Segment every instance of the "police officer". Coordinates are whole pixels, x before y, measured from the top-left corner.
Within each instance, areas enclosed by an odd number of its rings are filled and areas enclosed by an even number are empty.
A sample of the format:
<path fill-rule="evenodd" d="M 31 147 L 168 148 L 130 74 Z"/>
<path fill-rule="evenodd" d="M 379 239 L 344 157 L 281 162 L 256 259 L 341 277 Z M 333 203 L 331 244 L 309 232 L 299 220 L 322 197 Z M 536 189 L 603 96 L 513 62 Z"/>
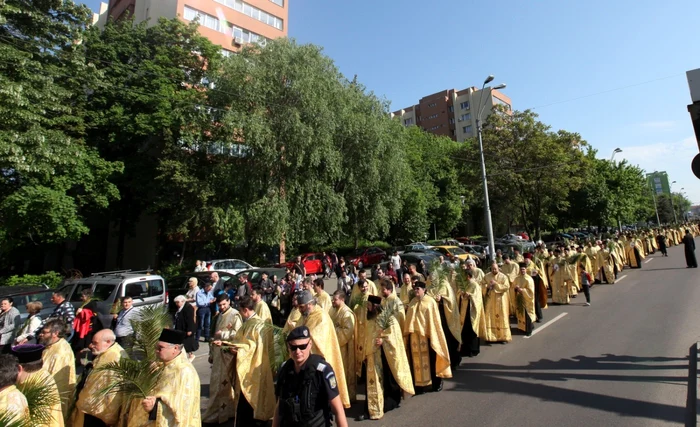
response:
<path fill-rule="evenodd" d="M 337 427 L 346 427 L 347 423 L 344 410 L 338 390 L 336 378 L 333 370 L 329 363 L 319 355 L 311 354 L 312 343 L 309 329 L 305 326 L 299 326 L 291 331 L 287 337 L 287 341 L 290 357 L 280 368 L 275 392 L 277 397 L 277 404 L 273 421 L 273 427 L 324 427 L 331 426 L 331 412 L 335 417 Z"/>

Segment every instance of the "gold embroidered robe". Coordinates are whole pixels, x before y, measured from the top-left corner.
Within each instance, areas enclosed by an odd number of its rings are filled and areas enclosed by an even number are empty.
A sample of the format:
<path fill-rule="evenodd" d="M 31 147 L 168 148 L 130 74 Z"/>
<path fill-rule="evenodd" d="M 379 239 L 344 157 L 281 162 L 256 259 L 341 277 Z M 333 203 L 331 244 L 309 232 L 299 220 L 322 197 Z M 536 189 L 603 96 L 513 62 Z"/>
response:
<path fill-rule="evenodd" d="M 471 325 L 472 329 L 477 336 L 482 337 L 481 324 L 484 317 L 483 300 L 481 287 L 477 281 L 472 278 L 466 286 L 466 289 L 459 291 L 460 295 L 460 323 L 463 328 L 468 321 Z M 470 317 L 468 320 L 466 317 L 467 311 L 469 311 Z"/>
<path fill-rule="evenodd" d="M 353 286 L 351 293 L 350 301 L 354 301 L 361 296 L 362 292 L 356 282 Z M 377 287 L 374 282 L 370 280 L 366 280 L 368 287 L 368 295 L 379 295 Z"/>
<path fill-rule="evenodd" d="M 57 400 L 55 404 L 51 406 L 50 411 L 51 419 L 48 423 L 42 424 L 37 424 L 36 427 L 64 427 L 64 417 L 61 406 L 60 394 L 56 385 L 55 381 L 49 372 L 42 368 L 37 371 L 28 374 L 26 378 L 22 381 L 17 380 L 19 384 L 30 381 L 47 385 L 52 391 Z M 74 422 L 72 427 L 78 427 Z"/>
<path fill-rule="evenodd" d="M 552 302 L 559 304 L 569 304 L 570 300 L 569 271 L 566 266 L 567 262 L 565 258 L 561 257 L 554 257 L 550 262 L 552 272 L 552 280 L 551 284 L 552 292 Z"/>
<path fill-rule="evenodd" d="M 142 399 L 133 399 L 128 405 L 128 412 L 122 412 L 122 421 L 126 420 L 126 424 L 120 424 L 129 427 L 201 427 L 202 423 L 200 412 L 200 380 L 195 368 L 188 359 L 186 353 L 183 348 L 181 353 L 172 360 L 164 364 L 164 369 L 151 395 L 161 399 L 157 406 L 156 421 L 148 421 L 149 415 L 142 406 Z"/>
<path fill-rule="evenodd" d="M 347 385 L 349 398 L 353 402 L 356 398 L 356 390 L 357 376 L 355 372 L 355 316 L 353 312 L 347 305 L 343 304 L 339 309 L 332 307 L 329 314 L 334 325 L 343 363 Z"/>
<path fill-rule="evenodd" d="M 288 333 L 299 325 L 302 315 L 298 308 L 299 307 L 293 307 L 286 321 L 283 329 L 285 333 Z"/>
<path fill-rule="evenodd" d="M 415 296 L 414 293 L 413 288 L 413 284 L 412 282 L 410 283 L 402 283 L 402 285 L 400 289 L 400 299 L 403 305 L 406 306 L 410 303 L 411 299 Z"/>
<path fill-rule="evenodd" d="M 14 414 L 11 419 L 12 420 L 17 421 L 26 420 L 30 415 L 26 398 L 16 387 L 15 385 L 11 385 L 0 390 L 0 408 L 10 414 Z"/>
<path fill-rule="evenodd" d="M 446 333 L 450 333 L 461 345 L 461 327 L 459 307 L 455 292 L 447 281 L 443 281 L 442 286 L 430 286 L 429 295 L 435 298 L 439 295 L 441 298 L 449 331 L 443 331 Z"/>
<path fill-rule="evenodd" d="M 64 419 L 70 416 L 69 412 L 72 402 L 76 383 L 75 362 L 74 354 L 70 345 L 65 339 L 61 338 L 55 343 L 46 347 L 42 353 L 43 367 L 53 376 L 61 396 L 61 407 Z"/>
<path fill-rule="evenodd" d="M 104 389 L 115 380 L 115 374 L 110 371 L 104 371 L 98 372 L 98 369 L 110 363 L 117 362 L 123 358 L 129 358 L 126 352 L 119 344 L 114 343 L 111 347 L 94 359 L 93 364 L 93 369 L 87 377 L 84 387 L 79 394 L 75 409 L 72 415 L 72 423 L 73 427 L 83 427 L 86 413 L 98 418 L 108 425 L 114 425 L 118 422 L 120 409 L 122 402 L 122 396 L 118 393 L 110 393 L 103 396 L 98 393 Z"/>
<path fill-rule="evenodd" d="M 518 321 L 518 329 L 526 332 L 526 316 L 530 317 L 530 321 L 534 323 L 536 319 L 534 294 L 535 292 L 535 287 L 534 280 L 529 275 L 518 275 L 513 283 L 513 287 L 520 287 L 520 296 L 522 297 L 523 307 L 518 307 L 518 293 L 516 293 L 516 314 Z"/>
<path fill-rule="evenodd" d="M 406 312 L 404 336 L 407 340 L 411 357 L 412 371 L 415 385 L 422 387 L 432 385 L 432 380 L 430 369 L 429 346 L 436 354 L 435 369 L 437 377 L 444 378 L 452 378 L 448 348 L 442 326 L 437 302 L 430 296 L 426 295 L 420 299 L 416 297 L 411 301 Z"/>
<path fill-rule="evenodd" d="M 270 310 L 266 302 L 262 299 L 255 305 L 254 310 L 257 315 L 262 321 L 272 324 L 272 318 Z"/>
<path fill-rule="evenodd" d="M 302 316 L 299 326 L 304 325 L 308 327 L 313 341 L 312 353 L 322 356 L 332 367 L 336 377 L 339 394 L 344 407 L 349 409 L 350 403 L 345 375 L 345 371 L 342 358 L 334 325 L 328 314 L 324 310 L 317 306 L 313 306 L 308 316 Z"/>
<path fill-rule="evenodd" d="M 330 310 L 332 306 L 332 301 L 330 296 L 325 290 L 321 290 L 316 296 L 317 304 L 321 308 L 328 313 Z"/>
<path fill-rule="evenodd" d="M 381 305 L 385 310 L 389 310 L 394 312 L 395 317 L 402 332 L 403 331 L 405 322 L 405 309 L 404 305 L 399 297 L 395 293 L 391 293 L 388 297 L 382 299 Z"/>
<path fill-rule="evenodd" d="M 367 402 L 370 418 L 375 420 L 383 418 L 384 398 L 383 386 L 384 382 L 381 352 L 383 351 L 392 375 L 401 389 L 411 395 L 415 394 L 412 382 L 411 372 L 404 346 L 402 334 L 398 323 L 395 318 L 386 330 L 380 330 L 375 319 L 369 320 L 367 324 L 368 332 L 365 336 L 364 351 L 363 358 L 365 362 L 367 383 Z M 382 339 L 381 349 L 376 344 L 377 337 Z"/>
<path fill-rule="evenodd" d="M 509 310 L 510 304 L 509 300 L 510 282 L 507 276 L 500 272 L 497 274 L 489 273 L 485 275 L 482 284 L 482 294 L 484 301 L 484 339 L 488 342 L 510 342 L 512 339 L 509 320 Z M 495 287 L 491 290 L 487 290 L 493 280 Z"/>
<path fill-rule="evenodd" d="M 224 423 L 235 416 L 235 404 L 234 391 L 232 387 L 234 355 L 224 346 L 217 346 L 210 342 L 209 352 L 212 363 L 210 378 L 209 401 L 207 409 L 202 416 L 202 421 L 206 423 Z M 243 322 L 240 313 L 235 309 L 231 307 L 225 312 L 220 313 L 216 318 L 215 332 L 221 331 L 220 336 L 216 336 L 213 340 L 230 341 L 241 327 Z"/>
<path fill-rule="evenodd" d="M 519 273 L 519 265 L 511 261 L 507 262 L 509 263 L 504 263 L 500 268 L 501 273 L 505 274 L 508 278 L 510 283 L 512 283 Z M 509 315 L 515 315 L 515 296 L 512 287 L 509 291 Z"/>

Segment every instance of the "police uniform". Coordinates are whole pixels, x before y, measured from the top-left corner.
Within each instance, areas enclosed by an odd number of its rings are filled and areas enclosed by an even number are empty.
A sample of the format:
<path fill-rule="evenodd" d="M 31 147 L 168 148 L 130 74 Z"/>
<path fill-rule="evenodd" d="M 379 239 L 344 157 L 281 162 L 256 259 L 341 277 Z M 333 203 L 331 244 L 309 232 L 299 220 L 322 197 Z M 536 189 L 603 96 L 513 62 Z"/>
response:
<path fill-rule="evenodd" d="M 331 426 L 332 411 L 329 402 L 339 395 L 335 374 L 329 363 L 319 355 L 311 354 L 302 368 L 297 374 L 293 359 L 289 359 L 280 367 L 275 391 L 279 404 L 279 411 L 280 425 L 286 427 L 322 427 Z M 303 326 L 291 331 L 286 341 L 309 337 L 307 328 Z M 293 338 L 298 330 L 301 336 Z M 303 335 L 303 329 L 306 329 L 306 336 Z"/>

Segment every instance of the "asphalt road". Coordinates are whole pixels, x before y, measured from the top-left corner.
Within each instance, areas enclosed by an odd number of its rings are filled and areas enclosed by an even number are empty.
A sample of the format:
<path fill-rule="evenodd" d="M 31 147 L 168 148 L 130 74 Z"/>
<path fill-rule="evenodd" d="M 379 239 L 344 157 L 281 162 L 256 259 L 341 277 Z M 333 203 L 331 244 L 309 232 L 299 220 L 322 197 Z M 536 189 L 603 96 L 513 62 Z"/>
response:
<path fill-rule="evenodd" d="M 654 426 L 683 424 L 685 418 L 688 371 L 688 348 L 700 339 L 700 282 L 699 269 L 685 269 L 683 247 L 670 248 L 668 259 L 656 254 L 645 259 L 642 270 L 623 270 L 615 285 L 597 285 L 592 288 L 592 306 L 584 307 L 585 298 L 582 293 L 567 306 L 551 306 L 543 312 L 545 317 L 528 339 L 514 330 L 514 340 L 508 344 L 483 345 L 479 357 L 464 360 L 452 379 L 445 382 L 444 391 L 410 398 L 398 409 L 385 414 L 384 420 L 361 423 L 378 427 L 410 425 L 449 427 L 469 425 L 498 426 Z M 206 408 L 210 368 L 204 355 L 194 361 L 202 381 L 202 406 Z M 357 404 L 347 412 L 351 424 L 359 424 L 351 419 L 358 415 L 362 404 Z"/>

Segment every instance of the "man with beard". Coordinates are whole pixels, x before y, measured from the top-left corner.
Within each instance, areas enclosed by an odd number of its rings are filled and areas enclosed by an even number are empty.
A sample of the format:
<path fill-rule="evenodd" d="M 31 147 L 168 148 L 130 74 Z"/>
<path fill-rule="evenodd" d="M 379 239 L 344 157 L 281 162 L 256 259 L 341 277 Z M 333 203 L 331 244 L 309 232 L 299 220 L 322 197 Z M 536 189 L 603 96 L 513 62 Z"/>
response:
<path fill-rule="evenodd" d="M 393 282 L 387 278 L 380 279 L 381 304 L 383 308 L 395 316 L 401 331 L 403 331 L 405 320 L 405 308 L 402 302 L 394 291 L 395 288 Z"/>
<path fill-rule="evenodd" d="M 262 321 L 272 324 L 272 318 L 270 310 L 266 302 L 263 297 L 264 290 L 259 286 L 253 287 L 253 288 L 250 296 L 254 303 L 255 304 L 254 309 L 255 312 Z"/>
<path fill-rule="evenodd" d="M 355 284 L 352 290 L 350 300 L 351 302 L 355 300 L 363 293 L 361 290 L 361 283 L 366 283 L 368 287 L 368 295 L 378 295 L 378 290 L 374 282 L 367 279 L 366 274 L 366 270 L 361 270 L 358 275 L 358 280 Z"/>
<path fill-rule="evenodd" d="M 483 338 L 488 342 L 510 342 L 512 339 L 509 320 L 509 292 L 511 285 L 508 277 L 499 270 L 498 264 L 494 262 L 491 266 L 491 272 L 484 276 L 482 283 L 482 294 L 484 302 L 484 324 L 485 334 Z"/>
<path fill-rule="evenodd" d="M 354 401 L 356 397 L 356 390 L 357 376 L 355 372 L 355 315 L 351 309 L 345 304 L 346 295 L 342 290 L 338 290 L 333 294 L 332 301 L 332 307 L 329 314 L 334 325 L 342 358 L 350 402 Z"/>
<path fill-rule="evenodd" d="M 246 296 L 241 299 L 239 303 L 240 314 L 243 320 L 243 324 L 230 342 L 230 351 L 235 355 L 234 360 L 235 374 L 233 381 L 235 399 L 236 426 L 261 426 L 266 425 L 267 421 L 273 418 L 275 405 L 273 376 L 270 367 L 271 354 L 274 350 L 273 337 L 273 332 L 270 326 L 258 316 L 254 310 L 255 304 L 251 298 Z"/>
<path fill-rule="evenodd" d="M 519 274 L 513 282 L 513 286 L 516 302 L 516 314 L 518 322 L 518 328 L 528 336 L 532 335 L 533 323 L 536 319 L 535 308 L 535 285 L 532 277 L 527 274 L 527 268 L 525 263 L 521 263 Z"/>
<path fill-rule="evenodd" d="M 410 274 L 408 272 L 402 275 L 402 281 L 400 291 L 400 299 L 403 305 L 406 306 L 409 304 L 414 295 L 413 290 L 413 282 Z"/>
<path fill-rule="evenodd" d="M 323 357 L 331 366 L 337 379 L 337 388 L 343 405 L 346 409 L 350 407 L 350 403 L 342 358 L 334 325 L 329 315 L 321 308 L 317 306 L 315 300 L 309 291 L 304 290 L 297 296 L 299 309 L 302 315 L 297 326 L 306 326 L 309 330 L 312 337 L 314 353 Z"/>
<path fill-rule="evenodd" d="M 407 351 L 410 359 L 409 363 L 412 368 L 415 391 L 419 394 L 429 391 L 440 392 L 443 387 L 443 378 L 452 378 L 448 348 L 441 322 L 437 302 L 431 297 L 426 295 L 426 283 L 418 280 L 414 285 L 415 296 L 408 307 L 406 315 L 404 336 L 409 347 Z"/>
<path fill-rule="evenodd" d="M 363 373 L 367 379 L 367 396 L 364 412 L 357 420 L 361 421 L 367 418 L 375 420 L 383 418 L 384 413 L 399 407 L 403 391 L 411 395 L 415 394 L 400 327 L 395 317 L 389 311 L 383 314 L 382 299 L 377 296 L 369 296 L 367 304 L 367 333 L 365 339 L 363 355 Z"/>
<path fill-rule="evenodd" d="M 43 365 L 46 370 L 53 376 L 61 396 L 61 408 L 64 418 L 70 416 L 69 412 L 76 383 L 75 360 L 74 354 L 70 345 L 64 338 L 66 327 L 62 320 L 58 319 L 49 319 L 40 330 L 38 336 L 39 343 L 45 347 L 42 355 Z"/>
<path fill-rule="evenodd" d="M 17 384 L 23 384 L 27 383 L 40 384 L 48 388 L 51 401 L 49 411 L 50 419 L 36 425 L 36 427 L 64 427 L 64 418 L 61 407 L 61 403 L 59 391 L 53 378 L 43 367 L 42 354 L 45 346 L 37 344 L 26 344 L 13 347 L 12 354 L 19 360 L 19 374 L 17 380 Z M 46 396 L 48 401 L 49 396 Z"/>
<path fill-rule="evenodd" d="M 460 356 L 472 357 L 477 356 L 480 352 L 480 330 L 483 317 L 483 304 L 481 288 L 479 284 L 474 278 L 473 271 L 466 268 L 462 274 L 466 276 L 461 280 L 466 280 L 464 286 L 459 288 L 460 302 L 460 320 L 462 329 L 461 334 L 462 344 L 460 350 Z"/>
<path fill-rule="evenodd" d="M 597 253 L 597 264 L 599 269 L 596 273 L 595 278 L 601 283 L 605 282 L 609 284 L 614 284 L 617 276 L 617 270 L 615 257 L 611 250 L 602 242 L 600 242 L 600 249 Z M 607 243 L 611 246 L 613 244 Z"/>
<path fill-rule="evenodd" d="M 240 313 L 235 309 L 231 307 L 229 296 L 224 293 L 217 296 L 217 303 L 219 311 L 215 319 L 215 329 L 214 338 L 210 345 L 209 363 L 212 364 L 210 380 L 209 405 L 201 420 L 206 423 L 224 423 L 235 417 L 234 392 L 232 386 L 231 370 L 233 362 L 233 355 L 222 343 L 231 339 L 242 326 L 242 319 Z"/>
<path fill-rule="evenodd" d="M 313 283 L 313 288 L 318 306 L 325 310 L 328 314 L 332 305 L 331 298 L 329 294 L 324 290 L 325 287 L 324 280 L 318 277 Z"/>
<path fill-rule="evenodd" d="M 565 257 L 562 257 L 560 249 L 556 249 L 554 252 L 554 256 L 549 262 L 552 273 L 551 276 L 552 302 L 556 304 L 569 304 L 570 300 L 570 290 L 567 280 L 569 279 L 566 267 L 567 261 Z"/>
<path fill-rule="evenodd" d="M 0 354 L 0 409 L 6 413 L 5 419 L 8 424 L 12 422 L 22 425 L 29 419 L 30 414 L 27 400 L 23 394 L 17 389 L 16 385 L 19 374 L 19 366 L 16 357 L 8 354 Z"/>
<path fill-rule="evenodd" d="M 472 272 L 473 279 L 478 283 L 482 283 L 484 276 L 484 272 L 479 267 L 478 269 L 475 262 L 473 259 L 469 258 L 465 263 L 466 267 L 466 269 Z"/>
<path fill-rule="evenodd" d="M 367 313 L 366 309 L 368 298 L 370 295 L 368 285 L 366 281 L 360 280 L 357 284 L 361 293 L 351 300 L 351 307 L 355 316 L 355 353 L 354 357 L 355 363 L 355 375 L 360 378 L 363 371 L 363 366 L 364 361 L 363 357 L 364 351 L 365 335 L 367 332 Z"/>
<path fill-rule="evenodd" d="M 115 425 L 118 421 L 120 408 L 122 404 L 121 393 L 109 393 L 103 396 L 99 393 L 109 385 L 114 382 L 116 374 L 112 371 L 100 371 L 99 369 L 108 364 L 117 362 L 123 358 L 129 358 L 123 348 L 115 342 L 116 338 L 113 332 L 107 328 L 98 332 L 93 336 L 89 347 L 95 359 L 86 368 L 77 387 L 77 393 L 78 397 L 72 417 L 72 427 L 91 427 Z"/>

